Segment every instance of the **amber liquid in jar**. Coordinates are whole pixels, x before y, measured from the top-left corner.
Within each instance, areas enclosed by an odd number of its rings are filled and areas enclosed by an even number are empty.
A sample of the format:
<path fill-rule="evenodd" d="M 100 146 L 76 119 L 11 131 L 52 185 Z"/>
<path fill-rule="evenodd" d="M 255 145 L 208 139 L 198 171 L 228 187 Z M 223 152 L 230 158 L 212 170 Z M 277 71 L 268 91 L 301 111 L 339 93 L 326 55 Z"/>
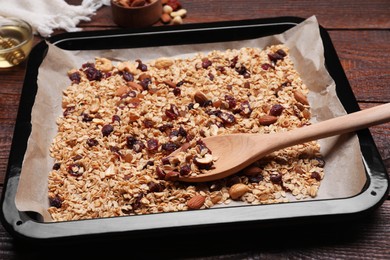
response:
<path fill-rule="evenodd" d="M 9 26 L 4 26 L 0 28 L 0 68 L 12 67 L 18 64 L 24 60 L 27 56 L 31 48 L 32 42 L 28 29 L 26 28 L 15 25 L 7 25 Z M 14 48 L 18 46 L 18 48 Z"/>

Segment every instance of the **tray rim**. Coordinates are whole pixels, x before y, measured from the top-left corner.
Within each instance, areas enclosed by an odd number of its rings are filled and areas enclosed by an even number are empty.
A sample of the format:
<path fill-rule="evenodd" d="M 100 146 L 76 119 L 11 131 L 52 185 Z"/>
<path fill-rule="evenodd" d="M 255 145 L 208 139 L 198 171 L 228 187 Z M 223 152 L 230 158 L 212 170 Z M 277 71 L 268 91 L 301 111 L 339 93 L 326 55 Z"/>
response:
<path fill-rule="evenodd" d="M 368 179 L 365 187 L 362 192 L 352 197 L 318 200 L 311 200 L 278 204 L 256 205 L 267 208 L 265 216 L 264 211 L 254 212 L 253 205 L 239 207 L 240 212 L 238 220 L 236 212 L 238 207 L 216 208 L 204 210 L 166 213 L 73 221 L 46 223 L 36 221 L 24 212 L 19 212 L 14 203 L 15 194 L 21 167 L 22 158 L 18 158 L 18 146 L 24 148 L 27 144 L 13 139 L 11 149 L 1 201 L 2 208 L 0 217 L 4 226 L 9 233 L 16 238 L 37 242 L 52 240 L 68 240 L 75 237 L 86 238 L 91 236 L 106 235 L 150 234 L 159 230 L 167 230 L 176 232 L 200 229 L 206 227 L 222 227 L 229 223 L 242 224 L 255 222 L 259 224 L 269 225 L 280 220 L 291 222 L 297 222 L 308 219 L 322 221 L 326 218 L 332 219 L 349 218 L 362 215 L 373 210 L 381 205 L 389 191 L 389 178 L 369 129 L 357 131 L 362 152 L 362 158 Z M 144 30 L 133 30 L 123 29 L 69 33 L 65 33 L 51 37 L 47 41 L 56 44 L 83 39 L 131 36 L 158 35 L 176 33 L 189 33 L 196 31 L 230 30 L 231 28 L 250 27 L 262 27 L 280 25 L 295 25 L 305 20 L 299 17 L 275 17 L 269 18 L 197 24 L 190 24 L 173 27 L 154 27 Z M 333 66 L 328 66 L 329 72 L 339 86 L 336 90 L 341 102 L 348 113 L 360 110 L 327 31 L 320 25 L 320 31 L 324 46 L 326 64 L 330 63 Z M 35 46 L 31 52 L 30 57 L 38 57 L 37 61 L 29 58 L 14 134 L 19 133 L 29 119 L 23 112 L 34 104 L 35 94 L 28 82 L 37 77 L 37 71 L 47 51 L 47 43 L 43 41 Z M 145 226 L 139 221 L 135 223 L 129 223 L 129 218 L 149 219 L 155 226 Z M 33 102 L 28 102 L 27 95 L 34 95 Z M 211 222 L 208 217 L 216 210 Z M 308 208 L 316 213 L 309 213 Z"/>

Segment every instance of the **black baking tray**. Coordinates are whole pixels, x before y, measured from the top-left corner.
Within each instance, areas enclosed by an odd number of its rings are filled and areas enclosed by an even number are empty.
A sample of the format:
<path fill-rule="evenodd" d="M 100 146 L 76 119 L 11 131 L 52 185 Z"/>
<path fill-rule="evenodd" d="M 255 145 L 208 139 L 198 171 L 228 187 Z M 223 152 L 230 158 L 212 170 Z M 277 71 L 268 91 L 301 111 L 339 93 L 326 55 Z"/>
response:
<path fill-rule="evenodd" d="M 261 229 L 267 227 L 314 222 L 312 223 L 343 220 L 365 215 L 381 205 L 386 198 L 389 191 L 389 178 L 373 139 L 368 129 L 357 131 L 368 181 L 361 192 L 355 196 L 346 198 L 295 202 L 267 205 L 218 208 L 203 210 L 166 213 L 74 221 L 47 223 L 40 222 L 34 214 L 27 212 L 19 212 L 15 205 L 15 197 L 24 155 L 31 130 L 31 112 L 37 90 L 38 69 L 46 54 L 48 48 L 46 41 L 42 41 L 33 48 L 29 57 L 20 103 L 1 201 L 1 221 L 8 232 L 18 240 L 40 243 L 57 242 L 61 243 L 97 239 L 138 237 L 136 239 L 157 237 L 163 233 L 165 237 L 175 234 L 194 234 L 205 231 L 209 232 L 223 230 L 240 230 L 248 227 Z M 126 29 L 69 33 L 52 36 L 48 41 L 63 49 L 70 50 L 84 50 L 113 49 L 216 42 L 250 39 L 282 33 L 305 20 L 298 17 L 277 17 L 273 18 L 197 24 L 189 24 L 177 26 L 155 27 L 144 29 Z M 359 107 L 349 84 L 329 35 L 325 29 L 320 26 L 320 32 L 324 46 L 326 67 L 336 83 L 338 96 L 348 113 L 358 111 Z"/>

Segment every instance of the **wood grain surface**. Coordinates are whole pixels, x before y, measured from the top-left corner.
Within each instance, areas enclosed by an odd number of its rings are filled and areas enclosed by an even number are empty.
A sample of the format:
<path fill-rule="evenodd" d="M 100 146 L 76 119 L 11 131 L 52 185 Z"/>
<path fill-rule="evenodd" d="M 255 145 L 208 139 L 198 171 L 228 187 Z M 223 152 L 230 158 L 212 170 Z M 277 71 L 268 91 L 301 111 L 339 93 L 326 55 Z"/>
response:
<path fill-rule="evenodd" d="M 282 227 L 271 230 L 255 230 L 222 235 L 210 234 L 194 244 L 188 245 L 185 238 L 179 238 L 175 241 L 151 241 L 146 244 L 154 250 L 144 249 L 146 245 L 140 245 L 135 242 L 120 241 L 116 243 L 89 245 L 87 249 L 81 245 L 68 248 L 54 247 L 36 248 L 18 244 L 0 225 L 0 259 L 41 259 L 52 258 L 57 259 L 69 258 L 76 259 L 104 257 L 122 257 L 138 259 L 164 258 L 177 259 L 390 259 L 390 200 L 386 200 L 382 206 L 364 218 L 345 222 L 307 227 Z M 295 16 L 306 18 L 315 15 L 320 23 L 329 33 L 350 84 L 361 109 L 370 107 L 390 101 L 390 0 L 362 1 L 340 1 L 336 0 L 320 1 L 302 0 L 278 1 L 266 0 L 262 1 L 250 0 L 241 1 L 233 0 L 181 0 L 182 5 L 189 12 L 183 23 L 198 23 L 284 16 Z M 12 139 L 19 138 L 13 134 L 26 67 L 26 62 L 14 68 L 0 70 L 0 188 L 3 186 Z M 390 173 L 390 122 L 370 129 L 386 168 Z M 112 20 L 110 7 L 106 6 L 97 11 L 90 22 L 83 22 L 79 25 L 85 30 L 103 30 L 117 28 Z M 72 4 L 79 4 L 82 0 L 67 0 Z M 35 43 L 44 40 L 36 35 Z M 167 26 L 157 22 L 156 26 Z M 77 249 L 81 249 L 81 253 L 75 253 Z M 63 32 L 57 30 L 55 34 Z"/>

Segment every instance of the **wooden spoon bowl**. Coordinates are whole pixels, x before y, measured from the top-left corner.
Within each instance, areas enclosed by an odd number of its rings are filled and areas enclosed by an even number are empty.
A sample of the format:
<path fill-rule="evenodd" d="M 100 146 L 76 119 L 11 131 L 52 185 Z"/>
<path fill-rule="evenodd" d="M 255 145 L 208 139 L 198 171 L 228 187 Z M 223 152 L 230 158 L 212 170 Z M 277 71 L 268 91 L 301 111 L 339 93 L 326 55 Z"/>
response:
<path fill-rule="evenodd" d="M 229 176 L 238 172 L 266 155 L 278 150 L 295 145 L 319 139 L 351 132 L 390 121 L 390 103 L 334 118 L 311 125 L 289 131 L 269 134 L 233 134 L 209 137 L 202 140 L 211 151 L 213 156 L 218 158 L 214 163 L 214 167 L 203 174 L 199 174 L 195 176 L 180 176 L 178 180 L 186 182 L 203 182 L 217 180 Z M 173 157 L 180 149 L 171 154 Z"/>

